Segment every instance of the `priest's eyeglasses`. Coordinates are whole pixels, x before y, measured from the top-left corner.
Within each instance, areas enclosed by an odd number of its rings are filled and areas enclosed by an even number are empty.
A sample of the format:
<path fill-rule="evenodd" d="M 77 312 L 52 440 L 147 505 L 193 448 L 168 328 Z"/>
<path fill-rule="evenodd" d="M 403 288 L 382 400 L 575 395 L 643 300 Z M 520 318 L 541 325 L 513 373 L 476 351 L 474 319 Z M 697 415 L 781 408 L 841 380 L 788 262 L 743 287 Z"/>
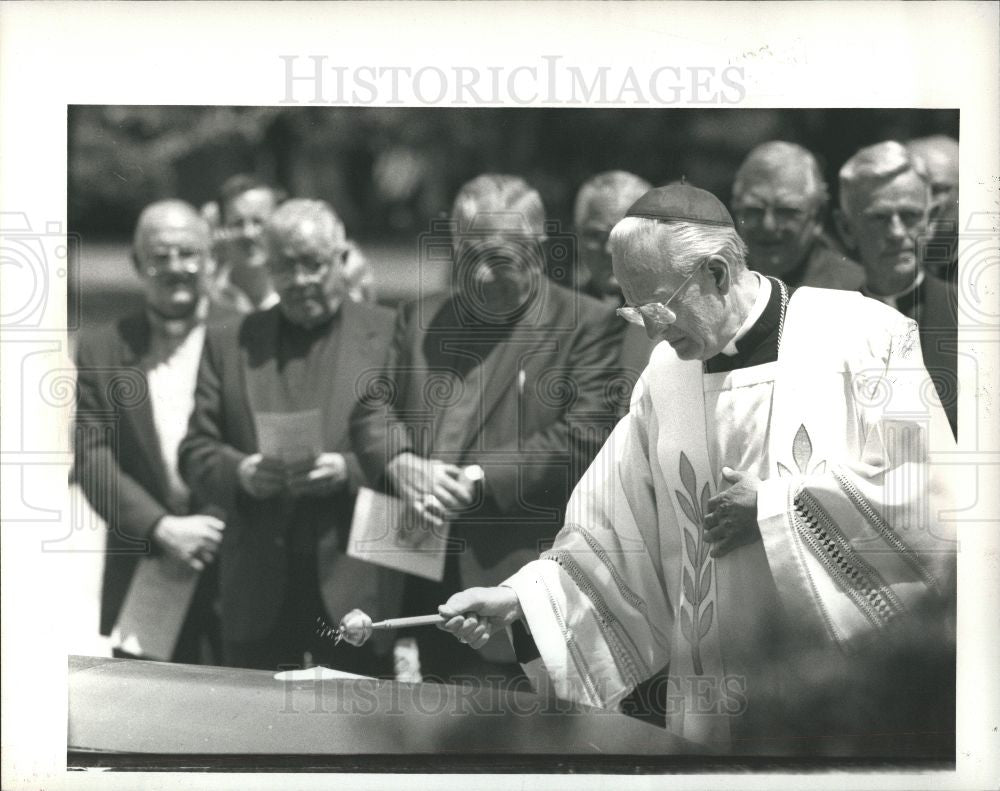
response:
<path fill-rule="evenodd" d="M 665 302 L 652 302 L 637 306 L 627 306 L 616 309 L 617 315 L 629 322 L 641 326 L 645 326 L 645 318 L 656 324 L 663 325 L 675 323 L 677 317 L 676 312 L 670 307 L 670 303 L 684 290 L 708 259 L 706 258 L 691 272 Z"/>

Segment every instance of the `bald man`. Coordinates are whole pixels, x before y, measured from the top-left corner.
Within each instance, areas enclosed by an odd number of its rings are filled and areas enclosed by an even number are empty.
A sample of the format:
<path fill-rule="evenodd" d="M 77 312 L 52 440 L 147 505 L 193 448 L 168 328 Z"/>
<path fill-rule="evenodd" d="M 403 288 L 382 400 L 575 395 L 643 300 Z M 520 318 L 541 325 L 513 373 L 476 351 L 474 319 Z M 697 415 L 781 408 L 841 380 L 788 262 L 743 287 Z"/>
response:
<path fill-rule="evenodd" d="M 864 271 L 861 266 L 838 251 L 823 232 L 823 215 L 828 199 L 827 187 L 815 157 L 802 146 L 782 141 L 770 141 L 754 148 L 737 171 L 734 182 L 732 203 L 738 231 L 748 245 L 748 266 L 763 274 L 780 278 L 791 287 L 805 286 L 857 290 L 864 283 Z"/>
<path fill-rule="evenodd" d="M 930 236 L 923 250 L 923 261 L 926 268 L 938 277 L 955 284 L 957 280 L 958 204 L 959 172 L 959 143 L 954 139 L 944 135 L 935 135 L 908 141 L 906 147 L 911 156 L 923 161 L 931 187 Z"/>
<path fill-rule="evenodd" d="M 354 606 L 370 612 L 393 612 L 399 605 L 380 604 L 380 595 L 392 596 L 393 573 L 347 557 L 345 550 L 356 494 L 365 481 L 348 437 L 348 420 L 366 371 L 383 363 L 392 335 L 394 313 L 379 306 L 353 302 L 348 295 L 348 247 L 343 224 L 330 206 L 322 201 L 292 199 L 279 206 L 263 226 L 262 237 L 270 277 L 280 301 L 272 308 L 247 315 L 240 324 L 209 333 L 199 373 L 194 414 L 179 453 L 182 475 L 196 493 L 226 509 L 230 520 L 222 543 L 221 612 L 225 663 L 267 670 L 313 662 L 374 676 L 387 664 L 388 646 L 376 642 L 360 654 L 316 636 L 316 618 L 332 621 Z M 277 448 L 264 434 L 279 423 L 295 420 L 308 429 L 298 448 L 283 439 Z"/>
<path fill-rule="evenodd" d="M 209 315 L 207 284 L 211 269 L 209 228 L 193 207 L 179 200 L 154 202 L 141 213 L 135 232 L 131 257 L 146 299 L 143 310 L 109 326 L 85 331 L 77 344 L 78 390 L 74 475 L 90 502 L 109 527 L 102 594 L 100 632 L 111 636 L 140 559 L 156 555 L 180 577 L 201 574 L 192 602 L 170 658 L 183 662 L 217 661 L 218 627 L 212 608 L 215 585 L 213 569 L 224 528 L 221 513 L 191 494 L 179 476 L 176 453 L 193 405 L 196 373 L 208 322 L 235 322 L 235 314 L 215 307 Z M 116 655 L 143 655 L 142 645 L 117 646 Z"/>

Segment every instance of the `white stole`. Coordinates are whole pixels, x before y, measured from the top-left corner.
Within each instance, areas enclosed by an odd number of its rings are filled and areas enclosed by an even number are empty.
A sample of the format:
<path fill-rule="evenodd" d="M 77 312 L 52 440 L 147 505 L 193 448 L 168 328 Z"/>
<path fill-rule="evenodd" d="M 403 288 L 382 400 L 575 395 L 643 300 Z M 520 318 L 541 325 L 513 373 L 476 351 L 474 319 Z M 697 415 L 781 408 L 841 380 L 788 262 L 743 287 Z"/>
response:
<path fill-rule="evenodd" d="M 683 705 L 669 706 L 667 726 L 672 732 L 697 742 L 714 744 L 727 751 L 730 745 L 729 715 L 724 712 L 722 688 L 725 675 L 719 636 L 717 563 L 709 555 L 710 546 L 703 538 L 702 524 L 709 500 L 719 489 L 709 456 L 702 365 L 696 362 L 683 363 L 666 344 L 661 344 L 655 355 L 661 357 L 668 354 L 675 359 L 660 368 L 669 379 L 669 387 L 650 387 L 654 412 L 660 415 L 677 415 L 680 419 L 671 423 L 671 431 L 659 434 L 656 452 L 670 492 L 681 546 L 680 557 L 662 557 L 664 567 L 679 563 L 681 584 L 680 596 L 672 596 L 674 627 L 669 674 L 671 691 L 683 694 Z M 662 544 L 664 548 L 677 546 L 678 542 L 669 541 Z"/>

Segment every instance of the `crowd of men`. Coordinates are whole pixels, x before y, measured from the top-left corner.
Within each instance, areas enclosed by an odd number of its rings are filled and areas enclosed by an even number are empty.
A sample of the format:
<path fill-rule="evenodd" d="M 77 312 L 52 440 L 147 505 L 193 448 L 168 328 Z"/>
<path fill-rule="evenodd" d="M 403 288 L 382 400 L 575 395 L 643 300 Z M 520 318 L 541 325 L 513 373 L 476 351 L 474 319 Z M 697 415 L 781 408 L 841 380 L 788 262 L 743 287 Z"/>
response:
<path fill-rule="evenodd" d="M 957 142 L 937 136 L 907 143 L 883 142 L 859 150 L 839 170 L 839 201 L 827 223 L 829 191 L 815 156 L 799 145 L 772 140 L 753 149 L 734 175 L 731 206 L 683 181 L 655 189 L 638 175 L 617 171 L 598 174 L 579 187 L 574 211 L 575 289 L 546 276 L 551 241 L 539 192 L 519 176 L 483 174 L 462 186 L 452 205 L 450 288 L 389 310 L 373 299 L 373 270 L 328 202 L 294 197 L 249 175 L 230 178 L 213 205 L 200 211 L 180 200 L 161 200 L 144 209 L 135 229 L 131 258 L 145 294 L 144 310 L 79 338 L 75 479 L 109 526 L 100 629 L 114 634 L 142 562 L 153 557 L 191 576 L 190 599 L 167 660 L 269 669 L 315 664 L 399 680 L 522 679 L 588 705 L 636 706 L 686 737 L 731 749 L 763 750 L 805 727 L 806 710 L 829 692 L 810 659 L 844 681 L 853 666 L 823 654 L 825 645 L 864 651 L 915 612 L 948 642 L 952 549 L 926 500 L 949 490 L 926 465 L 927 443 L 947 444 L 957 437 Z M 448 542 L 441 582 L 396 571 L 346 554 L 356 496 L 363 486 L 400 498 L 417 533 L 403 541 L 413 548 L 447 525 Z M 354 609 L 382 618 L 441 612 L 444 625 L 335 644 L 316 630 Z M 309 454 L 268 453 L 265 434 L 280 416 L 314 414 Z M 874 376 L 892 381 L 891 393 L 876 404 L 858 383 Z M 657 679 L 677 705 L 634 699 Z M 138 374 L 145 397 L 121 398 L 122 372 Z M 695 690 L 679 678 L 745 679 Z M 141 645 L 119 642 L 118 655 L 146 657 Z M 898 659 L 902 637 L 880 656 Z M 802 707 L 787 709 L 788 686 Z"/>

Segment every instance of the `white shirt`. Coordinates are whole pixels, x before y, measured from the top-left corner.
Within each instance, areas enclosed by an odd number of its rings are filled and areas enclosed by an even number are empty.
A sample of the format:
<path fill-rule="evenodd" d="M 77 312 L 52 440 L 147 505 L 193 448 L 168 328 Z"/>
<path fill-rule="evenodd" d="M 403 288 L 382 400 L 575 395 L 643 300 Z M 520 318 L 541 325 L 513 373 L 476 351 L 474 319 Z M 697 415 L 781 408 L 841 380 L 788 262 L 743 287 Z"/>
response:
<path fill-rule="evenodd" d="M 165 354 L 155 356 L 147 373 L 147 378 L 154 422 L 158 436 L 163 461 L 166 468 L 172 496 L 180 501 L 186 500 L 188 491 L 178 473 L 178 447 L 186 432 L 188 421 L 194 406 L 194 397 L 198 368 L 205 337 L 205 324 L 197 324 L 173 350 Z"/>

